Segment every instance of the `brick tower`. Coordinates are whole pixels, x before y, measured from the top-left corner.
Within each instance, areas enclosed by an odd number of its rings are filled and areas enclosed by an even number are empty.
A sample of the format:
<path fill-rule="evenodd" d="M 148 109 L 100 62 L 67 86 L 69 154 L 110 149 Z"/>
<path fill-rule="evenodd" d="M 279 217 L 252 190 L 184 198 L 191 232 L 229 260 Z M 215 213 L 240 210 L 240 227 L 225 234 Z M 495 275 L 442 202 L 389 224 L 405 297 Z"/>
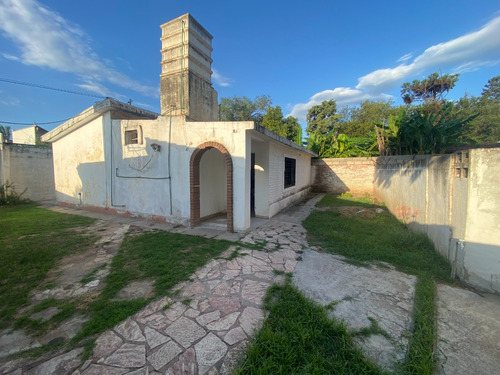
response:
<path fill-rule="evenodd" d="M 213 121 L 218 120 L 218 106 L 217 93 L 212 86 L 211 77 L 212 72 L 211 68 L 212 36 L 188 13 L 161 25 L 162 33 L 162 47 L 161 52 L 162 56 L 160 81 L 161 97 L 161 113 L 165 115 L 171 113 L 175 115 L 186 115 L 190 120 L 205 121 Z"/>

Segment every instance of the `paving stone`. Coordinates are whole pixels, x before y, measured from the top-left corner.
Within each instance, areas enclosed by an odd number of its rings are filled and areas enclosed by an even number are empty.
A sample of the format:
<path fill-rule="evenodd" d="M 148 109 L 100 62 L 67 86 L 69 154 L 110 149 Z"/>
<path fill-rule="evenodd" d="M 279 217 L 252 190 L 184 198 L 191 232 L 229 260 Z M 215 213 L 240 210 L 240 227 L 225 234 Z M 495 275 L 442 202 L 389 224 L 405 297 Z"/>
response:
<path fill-rule="evenodd" d="M 196 356 L 198 364 L 199 370 L 200 375 L 202 375 L 208 372 L 212 366 L 216 364 L 219 360 L 223 358 L 227 351 L 227 345 L 215 335 L 212 333 L 210 333 L 195 345 Z"/>
<path fill-rule="evenodd" d="M 241 304 L 239 298 L 234 296 L 232 297 L 211 297 L 208 299 L 209 305 L 216 309 L 220 311 L 222 315 L 224 315 L 240 310 Z"/>
<path fill-rule="evenodd" d="M 173 341 L 169 341 L 152 354 L 148 355 L 147 359 L 148 363 L 152 365 L 154 369 L 158 371 L 171 361 L 184 350 Z"/>
<path fill-rule="evenodd" d="M 170 338 L 151 328 L 147 326 L 144 329 L 144 334 L 146 338 L 146 341 L 150 348 L 153 349 L 160 345 L 164 344 L 170 340 Z"/>
<path fill-rule="evenodd" d="M 26 335 L 23 331 L 15 331 L 11 332 L 8 330 L 2 330 L 0 333 L 0 358 L 4 357 L 8 355 L 16 353 L 33 348 L 40 347 L 41 345 L 38 341 L 31 337 Z"/>
<path fill-rule="evenodd" d="M 180 354 L 178 361 L 173 364 L 165 373 L 165 375 L 198 375 L 198 366 L 197 366 L 195 350 L 192 348 L 187 349 L 181 356 Z"/>
<path fill-rule="evenodd" d="M 224 296 L 229 295 L 230 291 L 230 287 L 229 286 L 226 282 L 222 281 L 214 290 L 214 294 Z"/>
<path fill-rule="evenodd" d="M 196 318 L 196 320 L 200 325 L 204 326 L 208 325 L 207 324 L 219 319 L 221 315 L 220 311 L 218 310 L 212 312 L 201 315 L 200 316 Z"/>
<path fill-rule="evenodd" d="M 241 282 L 234 282 L 231 286 L 229 293 L 232 294 L 239 294 L 241 290 Z"/>
<path fill-rule="evenodd" d="M 130 371 L 127 369 L 119 368 L 111 366 L 107 366 L 98 364 L 91 364 L 86 370 L 82 372 L 82 375 L 121 375 L 126 373 Z"/>
<path fill-rule="evenodd" d="M 45 309 L 30 316 L 29 319 L 34 320 L 39 320 L 43 322 L 50 320 L 50 319 L 61 311 L 61 309 L 52 306 Z"/>
<path fill-rule="evenodd" d="M 220 276 L 220 271 L 218 270 L 213 270 L 209 272 L 205 278 L 207 280 L 218 279 Z"/>
<path fill-rule="evenodd" d="M 225 334 L 223 340 L 229 345 L 233 345 L 236 343 L 246 339 L 248 337 L 247 336 L 244 331 L 241 327 L 236 327 L 231 330 Z"/>
<path fill-rule="evenodd" d="M 206 334 L 205 330 L 193 321 L 185 317 L 181 317 L 175 322 L 170 325 L 165 331 L 170 337 L 180 344 L 185 348 L 187 348 L 195 342 Z"/>
<path fill-rule="evenodd" d="M 148 279 L 146 280 L 134 281 L 129 284 L 120 290 L 117 295 L 114 299 L 119 300 L 128 300 L 142 298 L 146 298 L 152 295 L 154 292 L 153 280 Z"/>
<path fill-rule="evenodd" d="M 198 306 L 198 310 L 203 313 L 204 312 L 211 306 L 209 301 L 210 300 L 206 299 L 202 301 L 201 301 Z"/>
<path fill-rule="evenodd" d="M 145 338 L 141 331 L 141 330 L 136 322 L 130 318 L 128 318 L 121 324 L 114 328 L 115 332 L 121 335 L 124 339 L 128 341 L 141 342 L 145 342 Z"/>
<path fill-rule="evenodd" d="M 226 268 L 229 270 L 241 270 L 241 266 L 239 264 L 236 259 L 234 259 L 232 260 L 227 262 L 226 264 Z"/>
<path fill-rule="evenodd" d="M 227 330 L 231 328 L 231 327 L 235 322 L 240 314 L 239 312 L 235 312 L 230 314 L 229 314 L 222 318 L 212 322 L 206 325 L 207 328 L 214 331 Z"/>
<path fill-rule="evenodd" d="M 148 367 L 145 366 L 145 367 L 137 369 L 127 373 L 126 375 L 150 375 L 150 373 Z"/>
<path fill-rule="evenodd" d="M 239 322 L 241 327 L 245 331 L 247 335 L 251 336 L 254 332 L 254 330 L 259 329 L 264 319 L 264 315 L 263 310 L 252 307 L 247 307 L 241 314 L 239 318 Z"/>
<path fill-rule="evenodd" d="M 270 284 L 251 280 L 245 280 L 243 283 L 241 295 L 243 299 L 245 299 L 255 304 L 260 305 L 265 294 Z"/>
<path fill-rule="evenodd" d="M 252 255 L 253 257 L 261 260 L 267 262 L 269 261 L 269 256 L 267 252 L 260 251 L 258 250 L 254 250 L 252 253 Z"/>
<path fill-rule="evenodd" d="M 136 318 L 138 323 L 146 325 L 150 327 L 159 331 L 162 331 L 172 322 L 166 318 L 166 316 L 161 313 L 155 313 L 143 318 Z"/>
<path fill-rule="evenodd" d="M 109 355 L 115 351 L 123 344 L 123 340 L 119 337 L 112 331 L 105 331 L 97 340 L 93 352 L 94 357 L 101 358 L 105 357 Z"/>
<path fill-rule="evenodd" d="M 294 271 L 297 264 L 297 261 L 292 259 L 287 259 L 285 262 L 285 271 L 288 272 L 292 272 Z"/>
<path fill-rule="evenodd" d="M 164 312 L 165 316 L 172 322 L 176 321 L 179 317 L 181 317 L 183 313 L 187 310 L 187 306 L 180 302 L 176 302 L 168 309 Z"/>
<path fill-rule="evenodd" d="M 100 284 L 100 280 L 96 279 L 98 280 L 94 280 L 89 282 L 84 285 L 85 287 L 92 288 L 96 287 Z"/>
<path fill-rule="evenodd" d="M 195 282 L 185 288 L 182 294 L 182 295 L 186 297 L 198 295 L 204 293 L 205 293 L 205 289 L 204 285 L 200 282 Z"/>
<path fill-rule="evenodd" d="M 240 269 L 236 270 L 229 269 L 227 270 L 222 271 L 222 275 L 223 274 L 227 276 L 236 277 L 240 275 L 241 271 Z"/>
<path fill-rule="evenodd" d="M 144 318 L 159 311 L 164 310 L 162 309 L 173 301 L 168 297 L 164 297 L 160 299 L 155 301 L 154 301 L 149 304 L 143 309 L 138 313 L 136 315 L 137 318 Z"/>
<path fill-rule="evenodd" d="M 73 372 L 80 364 L 80 359 L 79 357 L 83 351 L 83 348 L 78 348 L 62 355 L 57 356 L 47 361 L 42 363 L 35 367 L 23 373 L 27 375 L 33 375 L 37 374 L 52 375 L 65 374 Z"/>
<path fill-rule="evenodd" d="M 200 315 L 200 311 L 197 310 L 192 308 L 188 308 L 184 314 L 184 316 L 185 316 L 189 318 L 195 318 L 199 316 Z"/>
<path fill-rule="evenodd" d="M 104 364 L 113 366 L 117 367 L 128 368 L 136 368 L 144 366 L 146 363 L 146 354 L 145 345 L 126 343 L 124 343 L 121 347 L 116 350 L 112 355 L 106 358 L 103 362 Z"/>

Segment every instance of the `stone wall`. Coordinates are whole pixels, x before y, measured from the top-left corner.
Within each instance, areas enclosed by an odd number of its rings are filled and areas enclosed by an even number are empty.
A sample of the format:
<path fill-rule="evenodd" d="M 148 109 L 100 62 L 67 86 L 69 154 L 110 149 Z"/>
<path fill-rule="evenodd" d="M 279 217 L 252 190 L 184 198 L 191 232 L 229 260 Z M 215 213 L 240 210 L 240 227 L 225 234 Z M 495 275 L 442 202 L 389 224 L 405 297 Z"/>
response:
<path fill-rule="evenodd" d="M 4 184 L 8 182 L 14 185 L 16 192 L 23 193 L 22 197 L 36 201 L 51 200 L 55 199 L 54 178 L 52 152 L 52 147 L 18 144 L 0 144 L 0 183 Z"/>
<path fill-rule="evenodd" d="M 494 149 L 475 149 L 448 155 L 433 156 L 429 155 L 339 159 L 317 159 L 313 161 L 312 175 L 316 191 L 335 193 L 349 192 L 356 195 L 368 193 L 384 203 L 395 216 L 408 224 L 411 229 L 424 232 L 433 242 L 437 250 L 452 263 L 453 273 L 465 282 L 481 290 L 500 293 L 500 189 L 500 148 Z"/>

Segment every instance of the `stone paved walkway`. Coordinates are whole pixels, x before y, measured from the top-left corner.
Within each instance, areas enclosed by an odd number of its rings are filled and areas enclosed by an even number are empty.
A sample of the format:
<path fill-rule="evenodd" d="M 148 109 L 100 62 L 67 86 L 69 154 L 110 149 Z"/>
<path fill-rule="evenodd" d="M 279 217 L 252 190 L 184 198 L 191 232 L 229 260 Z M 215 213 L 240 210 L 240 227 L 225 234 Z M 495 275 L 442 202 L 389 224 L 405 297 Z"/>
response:
<path fill-rule="evenodd" d="M 305 230 L 300 224 L 321 197 L 317 196 L 267 221 L 243 237 L 240 242 L 260 246 L 262 250 L 233 246 L 219 259 L 212 260 L 194 274 L 189 281 L 176 286 L 177 294 L 174 298 L 165 297 L 150 304 L 141 311 L 112 329 L 105 332 L 96 340 L 93 356 L 82 365 L 79 359 L 83 349 L 77 349 L 34 365 L 17 368 L 15 360 L 0 367 L 0 374 L 79 374 L 83 375 L 106 374 L 228 374 L 244 350 L 248 340 L 263 322 L 262 299 L 270 285 L 284 280 L 283 272 L 293 272 L 297 263 L 297 259 L 307 245 L 305 238 Z M 230 257 L 237 250 L 238 257 Z"/>

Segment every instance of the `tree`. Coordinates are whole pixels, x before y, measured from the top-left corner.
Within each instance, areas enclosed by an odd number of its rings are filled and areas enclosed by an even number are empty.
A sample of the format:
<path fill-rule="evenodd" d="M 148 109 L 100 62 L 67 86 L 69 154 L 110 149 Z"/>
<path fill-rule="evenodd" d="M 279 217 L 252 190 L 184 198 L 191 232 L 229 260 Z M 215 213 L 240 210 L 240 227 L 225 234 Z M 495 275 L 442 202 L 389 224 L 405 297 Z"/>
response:
<path fill-rule="evenodd" d="M 254 121 L 260 125 L 264 115 L 272 102 L 270 97 L 266 94 L 261 96 L 257 96 L 253 101 L 245 96 L 228 98 L 221 98 L 220 109 L 219 109 L 221 121 Z"/>
<path fill-rule="evenodd" d="M 438 73 L 433 73 L 425 79 L 421 80 L 415 80 L 411 83 L 407 82 L 402 85 L 401 96 L 406 104 L 411 104 L 416 101 L 424 103 L 431 103 L 434 109 L 439 109 L 439 103 L 444 97 L 454 86 L 458 80 L 459 74 L 450 75 L 448 74 L 440 76 Z"/>
<path fill-rule="evenodd" d="M 340 122 L 338 127 L 338 131 L 345 134 L 350 137 L 366 137 L 373 128 L 374 124 L 386 121 L 391 115 L 395 115 L 399 112 L 399 107 L 392 107 L 393 102 L 389 100 L 385 101 L 381 100 L 375 101 L 366 100 L 358 106 L 347 106 L 342 109 L 340 113 Z"/>
<path fill-rule="evenodd" d="M 306 130 L 308 134 L 316 133 L 327 134 L 331 132 L 335 127 L 340 117 L 336 112 L 337 111 L 335 99 L 332 99 L 327 101 L 323 101 L 320 105 L 316 105 L 310 108 L 306 117 L 307 121 L 307 126 Z"/>
<path fill-rule="evenodd" d="M 280 106 L 273 107 L 272 105 L 267 108 L 267 113 L 263 117 L 261 125 L 266 128 L 287 139 L 300 144 L 302 143 L 301 134 L 302 130 L 297 118 L 290 116 L 288 118 L 284 118 L 282 110 Z"/>
<path fill-rule="evenodd" d="M 5 142 L 9 140 L 10 140 L 10 132 L 11 128 L 8 126 L 0 125 L 0 132 L 3 136 L 4 143 Z"/>
<path fill-rule="evenodd" d="M 488 82 L 483 89 L 482 94 L 482 98 L 487 99 L 491 99 L 500 102 L 500 76 L 496 76 L 488 80 Z"/>
<path fill-rule="evenodd" d="M 456 102 L 454 108 L 453 115 L 457 117 L 466 118 L 477 114 L 477 117 L 473 118 L 470 122 L 466 124 L 464 131 L 460 137 L 461 142 L 469 144 L 474 144 L 495 143 L 500 141 L 500 101 L 495 100 L 482 97 L 469 97 L 465 96 Z"/>

